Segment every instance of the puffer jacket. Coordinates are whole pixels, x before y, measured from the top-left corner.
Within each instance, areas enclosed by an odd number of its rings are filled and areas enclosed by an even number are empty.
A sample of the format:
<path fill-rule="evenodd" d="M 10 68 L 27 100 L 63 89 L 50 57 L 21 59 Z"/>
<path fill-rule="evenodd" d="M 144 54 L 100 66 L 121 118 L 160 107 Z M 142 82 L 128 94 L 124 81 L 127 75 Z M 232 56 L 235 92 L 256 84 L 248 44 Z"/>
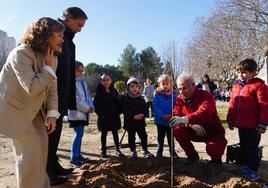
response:
<path fill-rule="evenodd" d="M 122 104 L 122 111 L 124 115 L 124 127 L 122 127 L 126 130 L 138 130 L 143 128 L 146 127 L 145 118 L 148 114 L 148 107 L 147 109 L 146 103 L 143 97 L 142 96 L 135 98 L 131 98 L 127 93 L 124 97 Z M 135 121 L 134 116 L 138 114 L 144 114 L 144 118 L 143 118 L 140 120 L 136 120 Z"/>
<path fill-rule="evenodd" d="M 231 93 L 231 95 L 227 117 L 228 124 L 235 126 L 239 128 L 250 128 L 255 129 L 260 124 L 268 126 L 268 89 L 263 80 L 258 78 L 254 78 L 246 82 L 248 83 L 244 83 L 238 79 L 233 86 Z"/>
<path fill-rule="evenodd" d="M 87 86 L 84 75 L 76 78 L 76 100 L 77 110 L 68 110 L 68 119 L 71 124 L 72 125 L 76 124 L 75 121 L 78 121 L 84 125 L 87 125 L 88 123 L 89 113 L 86 112 L 91 108 L 94 110 L 94 106 L 89 92 Z"/>
<path fill-rule="evenodd" d="M 153 99 L 153 108 L 155 116 L 155 124 L 158 125 L 169 126 L 169 122 L 170 121 L 162 119 L 163 115 L 168 115 L 168 114 L 172 115 L 172 110 L 174 105 L 176 101 L 176 96 L 177 96 L 175 92 L 172 93 L 174 94 L 167 95 L 160 91 L 156 93 Z M 173 96 L 173 100 L 172 98 Z M 173 101 L 173 105 L 172 103 Z"/>

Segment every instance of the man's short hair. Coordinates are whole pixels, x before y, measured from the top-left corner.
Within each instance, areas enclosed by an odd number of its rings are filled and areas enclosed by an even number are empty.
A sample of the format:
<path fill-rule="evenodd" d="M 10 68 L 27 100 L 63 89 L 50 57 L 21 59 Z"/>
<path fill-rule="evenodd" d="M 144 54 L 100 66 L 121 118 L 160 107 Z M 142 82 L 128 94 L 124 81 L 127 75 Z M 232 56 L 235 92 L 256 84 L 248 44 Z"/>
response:
<path fill-rule="evenodd" d="M 236 68 L 236 71 L 243 72 L 241 71 L 255 72 L 257 69 L 257 63 L 255 62 L 256 61 L 250 58 L 247 58 L 245 59 L 238 64 Z"/>
<path fill-rule="evenodd" d="M 176 81 L 177 85 L 179 83 L 186 82 L 190 84 L 195 84 L 195 81 L 192 75 L 190 74 L 182 74 L 178 76 Z"/>
<path fill-rule="evenodd" d="M 83 19 L 87 20 L 88 18 L 86 14 L 81 8 L 77 7 L 70 7 L 66 9 L 61 13 L 60 19 L 64 21 L 66 21 L 70 18 L 75 19 Z"/>

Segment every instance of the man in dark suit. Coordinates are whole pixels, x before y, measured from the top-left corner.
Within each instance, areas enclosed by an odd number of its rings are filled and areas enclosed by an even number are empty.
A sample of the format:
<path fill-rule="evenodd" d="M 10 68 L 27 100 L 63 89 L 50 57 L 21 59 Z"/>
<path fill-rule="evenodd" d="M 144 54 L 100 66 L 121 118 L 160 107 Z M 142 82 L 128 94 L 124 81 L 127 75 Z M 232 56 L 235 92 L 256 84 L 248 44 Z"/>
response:
<path fill-rule="evenodd" d="M 58 87 L 58 95 L 59 105 L 58 110 L 61 115 L 57 120 L 56 131 L 49 135 L 48 161 L 47 164 L 47 172 L 50 179 L 51 185 L 61 184 L 67 181 L 66 175 L 72 173 L 73 169 L 71 168 L 63 168 L 58 161 L 58 157 L 56 154 L 61 134 L 62 128 L 63 116 L 67 115 L 67 109 L 76 110 L 75 73 L 75 45 L 73 39 L 76 33 L 81 31 L 87 19 L 87 16 L 83 10 L 77 7 L 70 7 L 63 11 L 58 21 L 64 24 L 66 28 L 64 32 L 64 42 L 62 46 L 62 53 L 58 57 L 58 65 L 56 73 L 57 77 Z"/>

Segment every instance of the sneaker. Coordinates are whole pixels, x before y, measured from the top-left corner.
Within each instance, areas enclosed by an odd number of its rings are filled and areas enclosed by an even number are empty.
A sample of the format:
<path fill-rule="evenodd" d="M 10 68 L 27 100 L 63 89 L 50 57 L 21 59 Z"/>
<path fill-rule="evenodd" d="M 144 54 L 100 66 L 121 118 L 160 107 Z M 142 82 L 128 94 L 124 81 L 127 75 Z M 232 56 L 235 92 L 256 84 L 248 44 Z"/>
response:
<path fill-rule="evenodd" d="M 107 158 L 108 157 L 106 153 L 107 152 L 101 152 L 101 158 Z"/>
<path fill-rule="evenodd" d="M 248 167 L 243 166 L 241 167 L 232 169 L 229 171 L 237 175 L 242 175 L 246 172 L 245 171 Z"/>
<path fill-rule="evenodd" d="M 143 156 L 146 158 L 150 159 L 154 157 L 155 156 L 148 151 L 144 151 Z"/>
<path fill-rule="evenodd" d="M 125 155 L 119 150 L 116 151 L 116 156 L 120 157 L 124 157 Z"/>
<path fill-rule="evenodd" d="M 81 155 L 76 158 L 83 163 L 85 163 L 89 161 L 89 159 L 84 157 Z"/>
<path fill-rule="evenodd" d="M 131 159 L 133 160 L 137 160 L 138 158 L 137 153 L 135 152 L 131 152 Z"/>
<path fill-rule="evenodd" d="M 160 159 L 164 157 L 163 156 L 162 153 L 157 152 L 156 157 Z"/>
<path fill-rule="evenodd" d="M 70 163 L 78 167 L 80 167 L 83 163 L 79 160 L 70 160 Z"/>
<path fill-rule="evenodd" d="M 157 158 L 163 158 L 163 149 L 158 149 L 156 155 Z"/>
<path fill-rule="evenodd" d="M 249 168 L 245 168 L 243 172 L 245 172 L 243 174 L 244 176 L 252 181 L 255 181 L 260 179 L 260 177 L 258 173 L 258 172 L 255 171 Z"/>

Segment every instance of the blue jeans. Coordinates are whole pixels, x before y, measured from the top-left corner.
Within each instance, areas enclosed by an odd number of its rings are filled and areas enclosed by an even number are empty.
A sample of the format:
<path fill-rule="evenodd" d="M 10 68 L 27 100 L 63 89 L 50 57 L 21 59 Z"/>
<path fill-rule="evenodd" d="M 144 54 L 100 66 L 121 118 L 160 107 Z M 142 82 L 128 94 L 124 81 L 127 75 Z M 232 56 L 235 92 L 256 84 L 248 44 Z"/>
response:
<path fill-rule="evenodd" d="M 82 139 L 84 132 L 84 125 L 79 125 L 81 126 L 77 126 L 73 128 L 75 133 L 74 137 L 72 141 L 71 152 L 71 160 L 73 161 L 77 160 L 77 159 L 81 154 L 81 147 Z"/>

